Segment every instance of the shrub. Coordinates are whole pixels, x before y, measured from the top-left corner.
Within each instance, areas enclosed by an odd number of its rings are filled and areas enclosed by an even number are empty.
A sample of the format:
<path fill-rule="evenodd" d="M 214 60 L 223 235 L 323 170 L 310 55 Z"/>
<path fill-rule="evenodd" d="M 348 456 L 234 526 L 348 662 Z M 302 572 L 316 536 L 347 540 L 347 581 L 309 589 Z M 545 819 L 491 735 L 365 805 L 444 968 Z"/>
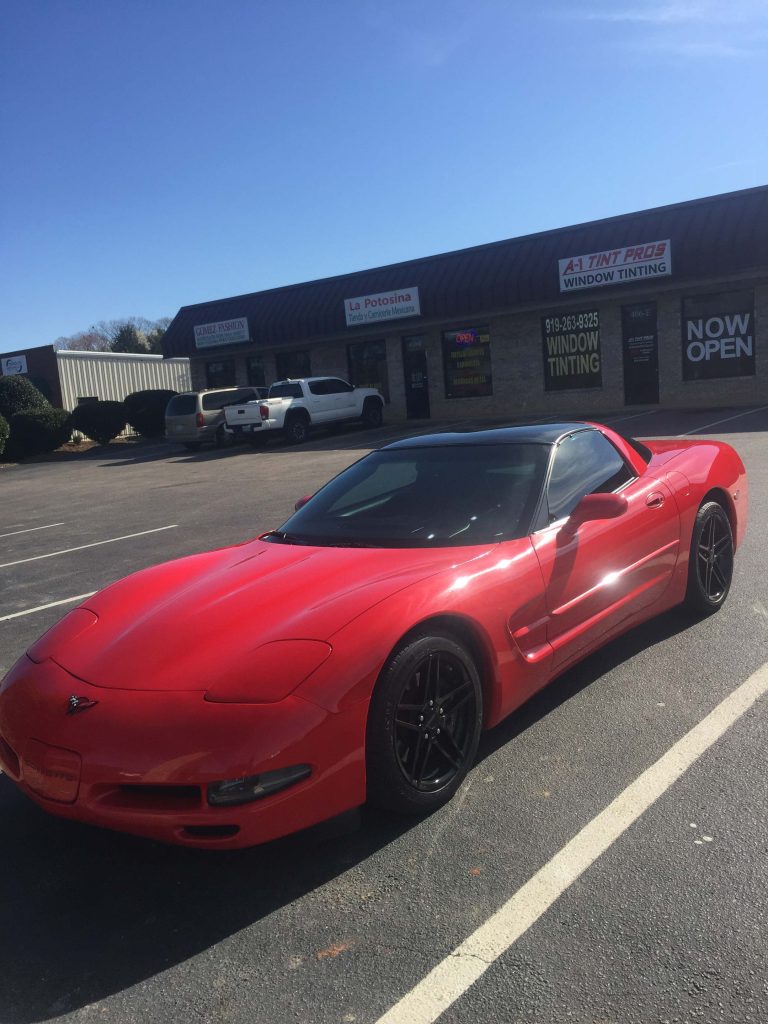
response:
<path fill-rule="evenodd" d="M 0 456 L 5 449 L 9 434 L 9 425 L 4 416 L 0 415 Z"/>
<path fill-rule="evenodd" d="M 0 376 L 0 414 L 10 423 L 12 416 L 16 413 L 33 409 L 50 408 L 50 404 L 43 394 L 23 375 Z"/>
<path fill-rule="evenodd" d="M 72 430 L 71 415 L 65 410 L 50 407 L 29 409 L 15 413 L 10 420 L 10 437 L 7 447 L 8 457 L 13 461 L 53 451 L 68 441 Z"/>
<path fill-rule="evenodd" d="M 127 422 L 140 434 L 147 438 L 163 436 L 165 428 L 165 409 L 170 399 L 176 395 L 176 390 L 145 390 L 129 394 L 124 400 Z"/>
<path fill-rule="evenodd" d="M 72 412 L 72 427 L 99 444 L 106 445 L 122 431 L 126 424 L 126 415 L 124 403 L 115 401 L 99 400 L 78 405 Z"/>

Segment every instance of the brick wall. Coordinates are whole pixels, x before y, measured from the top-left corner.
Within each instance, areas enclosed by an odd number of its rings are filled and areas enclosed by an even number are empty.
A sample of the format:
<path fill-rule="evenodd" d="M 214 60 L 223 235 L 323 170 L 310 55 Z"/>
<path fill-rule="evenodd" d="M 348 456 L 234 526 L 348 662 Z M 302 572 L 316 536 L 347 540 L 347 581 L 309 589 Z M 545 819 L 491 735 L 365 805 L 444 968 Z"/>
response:
<path fill-rule="evenodd" d="M 660 405 L 668 407 L 724 407 L 768 402 L 768 278 L 749 281 L 696 282 L 679 289 L 670 284 L 602 295 L 598 290 L 585 296 L 575 293 L 557 307 L 493 314 L 457 322 L 398 325 L 396 321 L 369 332 L 297 346 L 311 351 L 312 374 L 348 377 L 347 344 L 367 338 L 385 338 L 390 399 L 385 415 L 390 422 L 406 418 L 402 347 L 403 335 L 424 334 L 427 363 L 431 417 L 437 419 L 456 420 L 510 418 L 606 413 L 624 408 L 622 337 L 622 305 L 653 300 L 657 305 Z M 684 381 L 682 374 L 682 298 L 704 291 L 710 294 L 753 287 L 755 295 L 754 337 L 756 374 L 752 377 Z M 542 315 L 575 311 L 582 309 L 600 310 L 602 388 L 545 392 L 541 321 Z M 487 397 L 446 399 L 442 351 L 442 330 L 487 325 L 490 330 L 493 394 Z M 193 388 L 205 388 L 205 356 L 191 360 Z M 247 384 L 246 353 L 235 353 L 237 384 Z M 262 352 L 267 382 L 272 383 L 276 375 L 274 353 Z M 222 359 L 233 355 L 222 351 Z"/>

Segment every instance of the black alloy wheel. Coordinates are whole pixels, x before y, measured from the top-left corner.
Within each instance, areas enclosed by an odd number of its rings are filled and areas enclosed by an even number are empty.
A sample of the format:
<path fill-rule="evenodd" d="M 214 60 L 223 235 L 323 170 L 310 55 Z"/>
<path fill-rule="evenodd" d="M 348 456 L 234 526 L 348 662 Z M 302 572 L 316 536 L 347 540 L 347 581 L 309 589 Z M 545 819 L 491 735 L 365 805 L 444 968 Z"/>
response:
<path fill-rule="evenodd" d="M 732 532 L 727 514 L 719 503 L 712 501 L 704 504 L 697 513 L 692 537 L 686 602 L 694 611 L 707 614 L 716 611 L 724 604 L 731 586 L 734 556 Z"/>
<path fill-rule="evenodd" d="M 299 444 L 305 442 L 308 436 L 309 428 L 307 420 L 302 416 L 295 415 L 290 419 L 285 428 L 288 441 L 292 444 Z"/>
<path fill-rule="evenodd" d="M 415 638 L 397 651 L 385 666 L 373 696 L 369 716 L 367 742 L 368 796 L 371 801 L 402 813 L 423 814 L 440 807 L 452 797 L 465 777 L 474 759 L 482 726 L 482 689 L 474 660 L 464 646 L 449 635 L 427 635 Z"/>

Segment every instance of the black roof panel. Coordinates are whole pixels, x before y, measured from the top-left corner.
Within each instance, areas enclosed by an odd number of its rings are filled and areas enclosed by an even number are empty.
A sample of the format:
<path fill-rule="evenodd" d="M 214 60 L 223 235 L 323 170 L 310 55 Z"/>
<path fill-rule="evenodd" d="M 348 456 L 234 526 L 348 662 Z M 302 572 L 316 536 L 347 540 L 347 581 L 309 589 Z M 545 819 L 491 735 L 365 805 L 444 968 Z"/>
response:
<path fill-rule="evenodd" d="M 579 430 L 591 428 L 591 424 L 582 422 L 570 421 L 571 422 L 528 424 L 508 427 L 474 431 L 435 433 L 403 439 L 385 446 L 383 450 L 431 447 L 490 445 L 525 443 L 553 444 L 563 436 Z"/>

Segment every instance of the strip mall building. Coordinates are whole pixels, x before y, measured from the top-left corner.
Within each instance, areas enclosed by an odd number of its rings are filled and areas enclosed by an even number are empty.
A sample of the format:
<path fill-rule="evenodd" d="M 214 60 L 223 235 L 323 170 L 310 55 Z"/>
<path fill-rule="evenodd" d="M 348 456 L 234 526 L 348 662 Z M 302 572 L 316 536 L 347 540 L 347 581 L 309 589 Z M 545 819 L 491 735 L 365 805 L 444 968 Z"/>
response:
<path fill-rule="evenodd" d="M 257 384 L 306 375 L 333 375 L 382 390 L 389 404 L 388 417 L 469 419 L 609 412 L 627 406 L 716 407 L 768 402 L 768 185 L 325 279 L 182 307 L 163 339 L 166 357 L 190 356 L 193 387 Z"/>

